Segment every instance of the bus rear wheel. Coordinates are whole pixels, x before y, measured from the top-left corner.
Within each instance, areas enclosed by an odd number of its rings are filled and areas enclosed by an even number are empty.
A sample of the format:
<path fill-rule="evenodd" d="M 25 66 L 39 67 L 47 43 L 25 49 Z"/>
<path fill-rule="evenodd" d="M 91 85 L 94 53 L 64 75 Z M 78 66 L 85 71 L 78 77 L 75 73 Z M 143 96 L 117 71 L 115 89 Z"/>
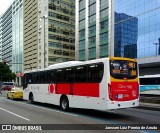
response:
<path fill-rule="evenodd" d="M 67 97 L 65 96 L 63 97 L 62 97 L 60 102 L 60 106 L 63 111 L 69 111 L 69 102 Z"/>

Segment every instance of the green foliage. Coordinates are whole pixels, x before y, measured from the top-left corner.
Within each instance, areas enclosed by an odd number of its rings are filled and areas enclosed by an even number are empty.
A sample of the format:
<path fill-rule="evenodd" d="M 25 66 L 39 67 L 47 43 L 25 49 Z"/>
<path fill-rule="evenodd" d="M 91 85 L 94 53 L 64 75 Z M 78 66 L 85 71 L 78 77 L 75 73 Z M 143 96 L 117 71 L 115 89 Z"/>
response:
<path fill-rule="evenodd" d="M 5 64 L 2 62 L 0 62 L 0 81 L 11 81 L 15 79 L 16 75 L 13 73 L 12 72 L 7 64 Z"/>

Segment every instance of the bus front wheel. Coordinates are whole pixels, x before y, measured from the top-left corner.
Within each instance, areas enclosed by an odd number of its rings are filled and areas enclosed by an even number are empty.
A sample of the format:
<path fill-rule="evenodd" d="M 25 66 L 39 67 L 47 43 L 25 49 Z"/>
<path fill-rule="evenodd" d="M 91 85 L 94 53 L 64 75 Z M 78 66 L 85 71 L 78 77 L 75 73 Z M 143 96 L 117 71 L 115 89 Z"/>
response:
<path fill-rule="evenodd" d="M 67 97 L 65 96 L 64 95 L 61 99 L 60 104 L 61 109 L 64 111 L 68 111 L 69 109 L 69 102 Z"/>
<path fill-rule="evenodd" d="M 34 101 L 34 97 L 32 93 L 29 95 L 29 99 L 30 103 L 32 103 L 33 105 Z"/>

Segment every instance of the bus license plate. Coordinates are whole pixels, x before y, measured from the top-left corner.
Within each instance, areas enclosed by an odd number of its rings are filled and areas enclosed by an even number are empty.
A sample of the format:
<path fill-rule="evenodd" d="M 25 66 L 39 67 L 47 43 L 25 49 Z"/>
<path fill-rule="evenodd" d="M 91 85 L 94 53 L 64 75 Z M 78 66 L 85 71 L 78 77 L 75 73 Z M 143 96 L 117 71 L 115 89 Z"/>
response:
<path fill-rule="evenodd" d="M 121 94 L 117 94 L 116 97 L 118 99 L 122 99 L 123 97 L 123 95 Z"/>

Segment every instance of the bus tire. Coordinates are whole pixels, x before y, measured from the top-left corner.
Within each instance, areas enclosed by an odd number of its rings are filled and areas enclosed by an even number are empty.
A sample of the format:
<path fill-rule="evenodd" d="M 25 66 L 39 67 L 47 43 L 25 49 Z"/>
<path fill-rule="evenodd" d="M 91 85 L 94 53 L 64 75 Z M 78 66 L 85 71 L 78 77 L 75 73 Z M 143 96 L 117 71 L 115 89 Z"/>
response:
<path fill-rule="evenodd" d="M 34 102 L 34 97 L 32 93 L 30 93 L 29 98 L 30 103 L 33 104 Z"/>
<path fill-rule="evenodd" d="M 61 110 L 65 111 L 69 111 L 69 101 L 67 97 L 65 96 L 63 96 L 60 101 L 60 104 Z"/>

